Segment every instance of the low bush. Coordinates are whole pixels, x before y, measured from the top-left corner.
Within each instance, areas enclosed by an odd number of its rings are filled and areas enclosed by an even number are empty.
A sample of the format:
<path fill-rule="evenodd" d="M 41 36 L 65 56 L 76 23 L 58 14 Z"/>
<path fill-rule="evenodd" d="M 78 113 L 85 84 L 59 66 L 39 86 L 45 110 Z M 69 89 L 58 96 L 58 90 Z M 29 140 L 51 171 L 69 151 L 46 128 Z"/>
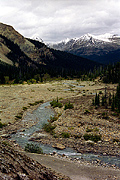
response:
<path fill-rule="evenodd" d="M 44 124 L 43 127 L 44 130 L 49 133 L 53 135 L 54 134 L 54 130 L 56 127 L 57 126 L 53 126 L 50 122 L 48 124 Z"/>
<path fill-rule="evenodd" d="M 15 116 L 17 121 L 17 119 L 22 119 L 22 115 L 17 115 Z"/>
<path fill-rule="evenodd" d="M 69 109 L 73 109 L 74 107 L 72 103 L 71 104 L 69 100 L 69 103 L 66 103 L 64 109 L 64 110 Z"/>
<path fill-rule="evenodd" d="M 94 129 L 86 128 L 86 132 L 92 132 L 93 130 Z"/>
<path fill-rule="evenodd" d="M 44 102 L 43 100 L 39 100 L 41 101 L 36 101 L 33 103 L 29 103 L 30 106 L 34 106 Z"/>
<path fill-rule="evenodd" d="M 62 134 L 62 138 L 69 138 L 70 136 L 71 135 L 67 132 L 62 132 L 61 136 Z"/>
<path fill-rule="evenodd" d="M 96 135 L 98 134 L 92 135 L 94 134 L 86 134 L 88 133 L 84 134 L 84 136 L 83 136 L 86 141 L 89 140 L 96 142 L 100 141 L 101 139 L 101 135 Z"/>
<path fill-rule="evenodd" d="M 105 119 L 109 119 L 109 117 L 107 113 L 108 112 L 103 112 L 102 114 L 102 118 Z"/>
<path fill-rule="evenodd" d="M 87 108 L 84 113 L 85 114 L 90 114 L 90 112 Z"/>
<path fill-rule="evenodd" d="M 4 128 L 3 127 L 7 125 L 5 123 L 4 125 L 1 121 L 0 123 L 0 128 Z"/>
<path fill-rule="evenodd" d="M 120 142 L 120 140 L 116 138 L 112 140 L 114 141 L 112 142 L 118 142 L 116 143 Z"/>
<path fill-rule="evenodd" d="M 26 111 L 27 109 L 27 107 L 23 107 L 23 110 Z"/>
<path fill-rule="evenodd" d="M 58 97 L 57 100 L 54 100 L 50 102 L 50 104 L 53 108 L 57 107 L 61 108 L 62 107 L 62 103 L 59 102 Z"/>
<path fill-rule="evenodd" d="M 31 144 L 28 143 L 25 147 L 25 151 L 33 153 L 43 154 L 43 152 L 42 147 L 41 149 L 38 145 L 34 144 L 31 143 Z"/>
<path fill-rule="evenodd" d="M 54 116 L 54 117 L 51 116 L 49 121 L 52 123 L 53 122 L 57 120 L 58 118 L 58 116 Z"/>

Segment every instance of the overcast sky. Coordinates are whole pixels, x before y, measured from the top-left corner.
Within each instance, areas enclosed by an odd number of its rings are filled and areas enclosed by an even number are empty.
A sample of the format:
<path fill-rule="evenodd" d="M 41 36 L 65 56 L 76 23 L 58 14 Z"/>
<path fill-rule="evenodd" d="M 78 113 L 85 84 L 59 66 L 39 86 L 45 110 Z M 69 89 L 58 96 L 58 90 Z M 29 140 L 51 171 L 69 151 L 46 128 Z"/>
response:
<path fill-rule="evenodd" d="M 105 33 L 109 33 L 116 34 L 120 35 L 120 0 L 0 0 L 0 22 L 11 25 L 25 37 L 33 37 L 34 35 L 38 36 L 43 39 L 44 42 L 56 42 L 68 38 L 79 37 L 87 33 L 90 33 L 94 35 L 99 35 Z"/>

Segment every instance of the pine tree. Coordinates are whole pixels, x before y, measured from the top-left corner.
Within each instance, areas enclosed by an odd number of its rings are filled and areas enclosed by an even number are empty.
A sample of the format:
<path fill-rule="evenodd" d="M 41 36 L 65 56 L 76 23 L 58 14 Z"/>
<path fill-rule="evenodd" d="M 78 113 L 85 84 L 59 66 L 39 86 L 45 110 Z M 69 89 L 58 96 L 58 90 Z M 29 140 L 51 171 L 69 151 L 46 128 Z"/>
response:
<path fill-rule="evenodd" d="M 112 101 L 111 110 L 114 111 L 115 109 L 115 98 L 113 93 Z"/>

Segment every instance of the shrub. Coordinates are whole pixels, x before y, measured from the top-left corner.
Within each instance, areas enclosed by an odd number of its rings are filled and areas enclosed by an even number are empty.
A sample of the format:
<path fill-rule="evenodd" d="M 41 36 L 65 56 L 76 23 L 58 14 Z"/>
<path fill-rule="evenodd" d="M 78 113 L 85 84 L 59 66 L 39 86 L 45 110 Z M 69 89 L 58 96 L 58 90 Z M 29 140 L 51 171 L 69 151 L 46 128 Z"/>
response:
<path fill-rule="evenodd" d="M 101 135 L 96 135 L 98 134 L 92 135 L 94 134 L 86 134 L 88 133 L 84 134 L 84 136 L 83 136 L 86 141 L 89 140 L 93 140 L 91 141 L 98 142 L 100 139 L 101 141 Z"/>
<path fill-rule="evenodd" d="M 99 130 L 97 127 L 93 129 L 94 132 L 98 132 Z"/>
<path fill-rule="evenodd" d="M 109 117 L 107 113 L 108 112 L 103 112 L 102 114 L 102 118 L 105 119 L 109 119 Z"/>
<path fill-rule="evenodd" d="M 38 145 L 34 144 L 31 143 L 31 144 L 28 143 L 25 147 L 25 151 L 33 153 L 43 154 L 43 152 L 42 147 L 41 149 Z"/>
<path fill-rule="evenodd" d="M 56 126 L 51 126 L 53 125 L 49 122 L 48 124 L 44 124 L 43 127 L 43 129 L 47 132 L 48 132 L 53 135 L 54 133 L 54 128 L 55 130 Z"/>
<path fill-rule="evenodd" d="M 114 141 L 112 142 L 118 142 L 116 143 L 120 142 L 120 140 L 116 138 L 112 140 Z"/>
<path fill-rule="evenodd" d="M 51 123 L 57 120 L 58 118 L 58 116 L 54 116 L 53 118 L 51 115 L 50 120 Z"/>
<path fill-rule="evenodd" d="M 86 128 L 86 132 L 92 132 L 94 130 L 92 129 Z"/>
<path fill-rule="evenodd" d="M 61 108 L 62 107 L 62 103 L 59 102 L 58 97 L 57 100 L 54 100 L 50 102 L 50 104 L 53 108 L 57 107 Z"/>
<path fill-rule="evenodd" d="M 87 108 L 84 113 L 85 114 L 90 114 L 90 112 Z"/>
<path fill-rule="evenodd" d="M 61 136 L 62 134 L 62 138 L 69 138 L 70 136 L 71 135 L 67 132 L 62 132 Z"/>
<path fill-rule="evenodd" d="M 74 107 L 72 103 L 71 104 L 69 100 L 69 103 L 66 103 L 64 109 L 64 110 L 69 109 L 73 109 Z"/>
<path fill-rule="evenodd" d="M 22 115 L 19 115 L 15 116 L 17 121 L 17 119 L 22 119 Z"/>
<path fill-rule="evenodd" d="M 27 109 L 27 107 L 23 107 L 23 110 L 26 111 Z"/>
<path fill-rule="evenodd" d="M 4 127 L 5 126 L 7 125 L 5 123 L 4 125 L 1 121 L 0 123 L 0 128 Z"/>
<path fill-rule="evenodd" d="M 75 134 L 72 136 L 76 139 L 81 138 L 83 136 L 80 134 Z"/>

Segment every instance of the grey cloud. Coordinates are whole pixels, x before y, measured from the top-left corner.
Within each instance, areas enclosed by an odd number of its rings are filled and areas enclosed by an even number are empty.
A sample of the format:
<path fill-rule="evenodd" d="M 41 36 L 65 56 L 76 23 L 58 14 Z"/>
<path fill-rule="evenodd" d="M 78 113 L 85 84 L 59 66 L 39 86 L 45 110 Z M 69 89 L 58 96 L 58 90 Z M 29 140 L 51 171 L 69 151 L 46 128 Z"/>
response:
<path fill-rule="evenodd" d="M 100 0 L 102 1 L 94 0 L 37 0 L 26 0 L 28 1 L 22 0 L 14 0 L 8 1 L 10 0 L 0 1 L 0 13 L 1 21 L 11 25 L 18 31 L 22 34 L 27 37 L 31 37 L 35 34 L 39 34 L 40 38 L 47 42 L 52 42 L 59 41 L 66 38 L 78 37 L 86 33 L 96 34 L 109 33 L 114 33 L 120 34 L 119 30 L 120 26 L 120 11 L 119 13 L 120 5 L 120 0 Z"/>

